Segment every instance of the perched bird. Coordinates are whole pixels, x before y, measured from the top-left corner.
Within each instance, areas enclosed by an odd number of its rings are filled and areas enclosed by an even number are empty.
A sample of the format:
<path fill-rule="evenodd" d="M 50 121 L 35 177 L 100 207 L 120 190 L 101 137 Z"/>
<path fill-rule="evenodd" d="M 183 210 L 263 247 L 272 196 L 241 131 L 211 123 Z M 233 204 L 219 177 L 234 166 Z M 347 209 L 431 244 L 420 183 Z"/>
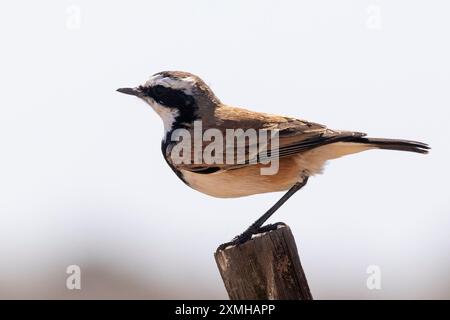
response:
<path fill-rule="evenodd" d="M 214 197 L 227 198 L 239 197 L 263 193 L 288 190 L 283 197 L 247 229 L 226 245 L 243 243 L 262 230 L 269 230 L 275 226 L 263 226 L 264 222 L 296 192 L 306 185 L 309 177 L 321 173 L 326 161 L 351 154 L 372 149 L 383 149 L 415 152 L 424 154 L 428 153 L 429 146 L 424 143 L 406 140 L 371 138 L 360 132 L 332 130 L 323 125 L 293 118 L 256 112 L 223 104 L 204 81 L 194 74 L 178 71 L 165 71 L 154 74 L 145 84 L 131 88 L 121 88 L 116 90 L 122 93 L 136 96 L 150 105 L 162 119 L 164 124 L 164 135 L 161 145 L 163 155 L 168 164 L 181 180 L 194 189 Z M 178 142 L 171 139 L 171 135 L 179 128 L 192 132 L 197 121 L 201 121 L 202 130 L 216 129 L 223 133 L 228 129 L 277 130 L 278 146 L 269 156 L 278 158 L 278 171 L 271 175 L 263 175 L 260 170 L 264 165 L 258 162 L 247 161 L 243 163 L 208 163 L 204 161 L 198 162 L 181 163 L 174 161 L 172 151 Z M 260 159 L 260 154 L 250 154 L 249 146 L 245 145 L 241 151 L 249 158 Z M 200 147 L 205 148 L 206 144 L 203 140 Z M 225 147 L 224 152 L 229 150 Z"/>

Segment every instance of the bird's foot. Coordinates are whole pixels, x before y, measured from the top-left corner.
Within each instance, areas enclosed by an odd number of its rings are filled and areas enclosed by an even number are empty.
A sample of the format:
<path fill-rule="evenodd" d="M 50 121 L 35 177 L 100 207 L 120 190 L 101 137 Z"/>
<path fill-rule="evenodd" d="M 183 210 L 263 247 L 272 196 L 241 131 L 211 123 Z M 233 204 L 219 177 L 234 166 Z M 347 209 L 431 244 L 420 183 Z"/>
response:
<path fill-rule="evenodd" d="M 276 222 L 278 223 L 270 224 L 269 224 L 258 229 L 258 233 L 263 233 L 271 231 L 278 229 L 278 227 L 283 226 L 283 227 L 288 226 L 284 223 L 282 222 Z"/>
<path fill-rule="evenodd" d="M 250 228 L 241 234 L 235 237 L 229 242 L 221 244 L 216 251 L 220 251 L 226 249 L 227 247 L 240 245 L 246 242 L 251 239 L 253 235 L 259 234 L 275 230 L 280 226 L 287 226 L 283 223 L 281 222 L 277 222 L 279 223 L 265 225 L 259 228 Z"/>
<path fill-rule="evenodd" d="M 217 251 L 221 251 L 226 249 L 228 247 L 232 246 L 236 246 L 244 243 L 251 239 L 253 234 L 249 231 L 247 231 L 235 237 L 229 242 L 224 243 L 219 246 L 217 250 Z"/>

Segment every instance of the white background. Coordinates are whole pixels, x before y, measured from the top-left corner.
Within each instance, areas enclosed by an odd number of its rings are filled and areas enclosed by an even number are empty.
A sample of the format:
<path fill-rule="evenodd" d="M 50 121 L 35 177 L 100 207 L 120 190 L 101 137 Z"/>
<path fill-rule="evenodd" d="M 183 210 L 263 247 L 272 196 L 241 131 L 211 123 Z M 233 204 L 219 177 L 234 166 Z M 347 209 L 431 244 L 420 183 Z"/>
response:
<path fill-rule="evenodd" d="M 333 161 L 322 176 L 314 178 L 270 220 L 287 222 L 293 230 L 312 293 L 316 299 L 379 298 L 450 298 L 450 217 L 449 182 L 450 28 L 448 1 L 122 1 L 15 1 L 3 5 L 0 14 L 1 55 L 0 69 L 0 298 L 227 298 L 212 255 L 217 246 L 242 231 L 280 197 L 278 193 L 228 200 L 211 198 L 186 187 L 167 166 L 160 153 L 162 122 L 147 105 L 135 98 L 114 92 L 119 87 L 140 85 L 153 73 L 164 70 L 185 70 L 199 75 L 210 85 L 223 102 L 265 112 L 284 114 L 326 124 L 331 128 L 364 131 L 371 136 L 414 139 L 429 143 L 434 148 L 429 156 L 387 151 L 373 151 Z M 68 291 L 65 286 L 67 265 L 78 264 L 82 271 L 82 291 Z M 368 290 L 366 268 L 371 265 L 380 266 L 382 274 L 381 290 Z"/>

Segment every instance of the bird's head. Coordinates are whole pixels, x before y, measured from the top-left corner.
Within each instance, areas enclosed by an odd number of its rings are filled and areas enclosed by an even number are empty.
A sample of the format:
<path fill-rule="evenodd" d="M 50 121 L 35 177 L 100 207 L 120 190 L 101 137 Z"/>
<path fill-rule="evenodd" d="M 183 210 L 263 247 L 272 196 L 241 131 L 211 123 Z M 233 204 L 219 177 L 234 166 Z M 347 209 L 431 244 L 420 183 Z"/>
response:
<path fill-rule="evenodd" d="M 177 127 L 188 127 L 192 124 L 194 120 L 201 119 L 209 114 L 214 112 L 215 107 L 220 104 L 220 102 L 209 87 L 197 76 L 187 72 L 175 71 L 164 71 L 155 74 L 147 81 L 142 85 L 132 88 L 121 88 L 116 90 L 122 93 L 137 96 L 149 104 L 158 114 L 162 118 L 166 133 Z"/>

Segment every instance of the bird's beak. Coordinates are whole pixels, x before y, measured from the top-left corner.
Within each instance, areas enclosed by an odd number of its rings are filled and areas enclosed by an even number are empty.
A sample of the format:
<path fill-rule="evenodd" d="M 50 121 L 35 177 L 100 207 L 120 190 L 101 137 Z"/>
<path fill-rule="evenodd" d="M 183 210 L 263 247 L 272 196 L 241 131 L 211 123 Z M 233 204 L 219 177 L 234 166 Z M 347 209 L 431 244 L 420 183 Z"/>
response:
<path fill-rule="evenodd" d="M 132 95 L 139 97 L 141 97 L 142 93 L 142 91 L 137 88 L 118 88 L 117 91 L 125 94 Z"/>

